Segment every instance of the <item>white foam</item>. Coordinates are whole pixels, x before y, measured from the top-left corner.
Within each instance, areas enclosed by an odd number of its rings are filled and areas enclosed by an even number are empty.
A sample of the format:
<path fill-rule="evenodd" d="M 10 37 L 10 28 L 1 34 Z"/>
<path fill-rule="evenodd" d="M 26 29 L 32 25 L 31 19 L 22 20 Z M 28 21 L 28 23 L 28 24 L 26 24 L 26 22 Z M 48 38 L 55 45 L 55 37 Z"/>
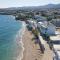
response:
<path fill-rule="evenodd" d="M 23 45 L 24 45 L 22 41 L 22 38 L 26 29 L 26 25 L 25 22 L 22 22 L 22 27 L 18 32 L 16 36 L 16 42 L 21 45 L 19 46 L 22 46 L 22 50 L 21 55 L 18 56 L 16 60 L 22 60 L 23 56 L 24 49 Z"/>

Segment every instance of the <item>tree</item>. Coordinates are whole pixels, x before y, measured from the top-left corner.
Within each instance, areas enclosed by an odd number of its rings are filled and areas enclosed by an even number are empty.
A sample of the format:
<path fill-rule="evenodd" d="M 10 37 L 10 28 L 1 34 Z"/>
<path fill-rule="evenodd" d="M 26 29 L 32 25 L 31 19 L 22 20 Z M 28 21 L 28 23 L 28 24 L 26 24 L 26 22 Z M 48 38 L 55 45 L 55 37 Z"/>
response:
<path fill-rule="evenodd" d="M 34 29 L 36 30 L 32 29 L 32 31 L 37 39 L 38 39 L 38 33 L 39 35 L 38 29 Z"/>
<path fill-rule="evenodd" d="M 47 21 L 51 21 L 52 19 L 52 17 L 47 17 Z"/>

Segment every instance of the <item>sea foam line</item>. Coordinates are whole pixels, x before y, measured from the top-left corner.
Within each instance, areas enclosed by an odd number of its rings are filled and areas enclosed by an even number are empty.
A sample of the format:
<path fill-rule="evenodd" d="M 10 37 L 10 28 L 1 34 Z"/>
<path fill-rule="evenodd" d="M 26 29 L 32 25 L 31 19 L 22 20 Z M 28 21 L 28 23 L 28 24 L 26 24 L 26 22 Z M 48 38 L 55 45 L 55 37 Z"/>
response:
<path fill-rule="evenodd" d="M 18 32 L 17 34 L 19 35 L 16 35 L 16 38 L 19 38 L 15 40 L 19 40 L 18 43 L 19 44 L 21 44 L 22 48 L 22 52 L 20 57 L 20 54 L 16 60 L 22 60 L 23 58 L 24 46 L 22 45 L 24 45 L 22 41 L 22 38 L 26 29 L 26 23 L 24 22 L 22 22 L 22 27 Z"/>

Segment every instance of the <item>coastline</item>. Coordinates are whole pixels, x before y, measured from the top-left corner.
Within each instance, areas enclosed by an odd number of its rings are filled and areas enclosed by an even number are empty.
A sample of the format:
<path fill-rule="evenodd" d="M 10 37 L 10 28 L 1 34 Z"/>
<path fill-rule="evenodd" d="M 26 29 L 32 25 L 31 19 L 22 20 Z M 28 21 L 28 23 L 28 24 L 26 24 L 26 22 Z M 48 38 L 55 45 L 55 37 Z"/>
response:
<path fill-rule="evenodd" d="M 35 44 L 35 40 L 31 40 L 35 37 L 34 36 L 31 31 L 28 31 L 27 27 L 26 29 L 22 39 L 24 45 L 22 46 L 24 47 L 23 56 L 22 60 L 38 60 L 42 59 L 42 55 L 40 49 L 39 44 Z"/>
<path fill-rule="evenodd" d="M 22 24 L 22 28 L 17 32 L 16 39 L 18 46 L 20 43 L 21 49 L 22 47 L 22 52 L 20 54 L 17 58 L 16 60 L 22 60 L 23 58 L 24 47 L 23 44 L 24 46 L 22 39 L 25 32 L 26 26 L 26 24 L 23 20 Z"/>
<path fill-rule="evenodd" d="M 52 53 L 52 52 L 49 48 L 47 42 L 45 47 L 47 47 L 44 54 L 41 53 L 40 47 L 38 43 L 37 42 L 36 44 L 37 40 L 33 38 L 35 38 L 32 32 L 27 29 L 25 22 L 24 21 L 22 29 L 20 30 L 21 34 L 21 36 L 19 35 L 20 42 L 23 50 L 22 49 L 21 56 L 19 55 L 17 59 L 18 60 L 44 60 L 44 59 L 48 60 L 52 60 L 52 55 L 51 57 Z M 47 55 L 48 57 L 49 58 L 46 57 Z M 49 53 L 49 54 L 48 55 L 48 53 Z"/>
<path fill-rule="evenodd" d="M 44 59 L 47 59 L 48 60 L 48 59 L 51 59 L 52 60 L 49 56 L 51 56 L 50 54 L 52 54 L 52 52 L 50 51 L 49 47 L 47 47 L 48 45 L 46 47 L 48 48 L 45 50 L 45 53 L 43 54 L 41 53 L 40 47 L 38 43 L 36 44 L 37 41 L 36 39 L 34 39 L 35 37 L 34 36 L 33 33 L 31 31 L 28 31 L 27 27 L 26 27 L 26 23 L 24 21 L 22 26 L 22 29 L 18 32 L 18 39 L 17 40 L 18 40 L 17 42 L 18 42 L 18 44 L 20 44 L 22 46 L 22 52 L 21 52 L 21 55 L 18 56 L 18 58 L 16 60 L 44 60 Z M 46 55 L 48 56 L 48 58 L 45 56 Z M 47 54 L 48 52 L 49 54 Z M 48 50 L 47 49 L 48 49 Z M 47 51 L 46 51 L 47 50 Z M 50 52 L 50 53 L 49 53 Z"/>
<path fill-rule="evenodd" d="M 20 43 L 22 44 L 22 51 L 21 58 L 19 55 L 20 59 L 17 60 L 22 60 L 23 58 L 23 54 L 24 50 L 25 50 L 23 41 L 23 37 L 25 33 L 26 28 L 26 24 L 23 20 L 23 26 L 20 32 L 21 32 L 21 39 Z"/>

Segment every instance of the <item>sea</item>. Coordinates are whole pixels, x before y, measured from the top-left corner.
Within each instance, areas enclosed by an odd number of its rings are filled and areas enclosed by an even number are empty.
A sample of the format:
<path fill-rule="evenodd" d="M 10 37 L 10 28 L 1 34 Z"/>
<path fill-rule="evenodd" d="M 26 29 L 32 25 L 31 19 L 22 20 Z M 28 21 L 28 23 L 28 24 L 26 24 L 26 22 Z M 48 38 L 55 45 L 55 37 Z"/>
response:
<path fill-rule="evenodd" d="M 23 55 L 23 48 L 22 37 L 24 29 L 24 25 L 25 27 L 24 22 L 18 21 L 16 21 L 14 16 L 8 15 L 0 15 L 0 60 L 21 60 L 21 59 Z"/>

